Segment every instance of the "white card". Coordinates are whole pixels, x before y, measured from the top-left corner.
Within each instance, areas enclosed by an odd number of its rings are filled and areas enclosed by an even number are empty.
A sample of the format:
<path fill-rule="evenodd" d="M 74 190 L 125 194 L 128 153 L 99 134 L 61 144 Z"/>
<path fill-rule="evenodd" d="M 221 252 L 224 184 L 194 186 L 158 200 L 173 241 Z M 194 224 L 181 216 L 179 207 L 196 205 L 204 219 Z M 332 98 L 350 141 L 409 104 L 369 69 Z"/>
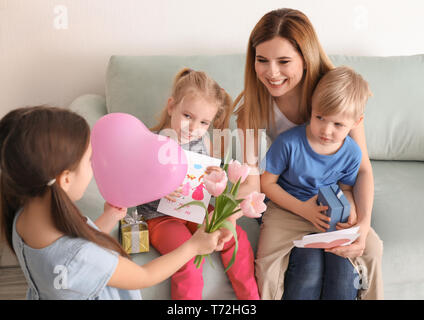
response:
<path fill-rule="evenodd" d="M 359 229 L 359 226 L 346 229 L 330 232 L 326 232 L 309 235 L 304 236 L 301 240 L 297 240 L 293 241 L 295 246 L 301 248 L 316 248 L 327 249 L 332 248 L 338 246 L 345 246 L 350 244 L 358 238 L 360 234 L 358 233 Z"/>
<path fill-rule="evenodd" d="M 175 203 L 164 198 L 160 200 L 157 211 L 171 216 L 201 224 L 202 224 L 205 216 L 205 211 L 202 207 L 195 205 L 191 205 L 177 210 L 178 207 L 194 200 L 201 201 L 208 207 L 211 196 L 203 185 L 203 176 L 207 167 L 210 166 L 220 166 L 222 160 L 190 151 L 184 150 L 187 160 L 188 168 L 186 176 L 183 181 L 183 197 L 177 198 Z"/>

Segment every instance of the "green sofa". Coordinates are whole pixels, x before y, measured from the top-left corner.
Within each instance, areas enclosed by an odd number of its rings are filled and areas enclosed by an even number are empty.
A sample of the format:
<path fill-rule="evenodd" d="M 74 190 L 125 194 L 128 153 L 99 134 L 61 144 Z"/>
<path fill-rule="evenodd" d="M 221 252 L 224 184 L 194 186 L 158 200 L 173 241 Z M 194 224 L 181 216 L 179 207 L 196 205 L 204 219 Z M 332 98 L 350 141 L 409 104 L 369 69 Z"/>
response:
<path fill-rule="evenodd" d="M 424 88 L 422 84 L 424 73 L 424 55 L 392 57 L 339 56 L 329 56 L 336 65 L 347 65 L 353 67 L 369 82 L 373 95 L 366 106 L 365 125 L 368 149 L 372 163 L 375 180 L 375 197 L 371 224 L 384 242 L 383 269 L 385 299 L 424 299 L 424 273 L 421 268 L 424 263 L 424 210 L 421 202 L 424 192 Z M 112 56 L 107 69 L 105 96 L 89 94 L 81 96 L 73 101 L 69 108 L 82 114 L 92 126 L 104 113 L 123 112 L 135 115 L 149 127 L 156 122 L 155 118 L 164 106 L 169 95 L 174 75 L 183 66 L 205 71 L 215 79 L 235 98 L 242 91 L 245 59 L 243 54 L 215 56 Z M 203 271 L 205 285 L 203 292 L 204 299 L 236 299 L 235 294 L 221 264 L 219 253 L 213 253 L 212 257 L 215 268 L 206 262 Z M 104 202 L 93 179 L 85 195 L 77 204 L 82 212 L 94 220 L 101 214 Z M 170 299 L 170 279 L 153 287 L 142 289 L 143 299 Z M 254 220 L 243 217 L 238 222 L 247 232 L 252 246 L 255 252 L 259 233 L 259 224 Z M 133 261 L 141 265 L 160 255 L 152 246 L 149 253 L 132 254 Z M 240 151 L 237 139 L 233 139 L 233 157 L 240 159 Z M 231 129 L 235 128 L 234 115 L 231 121 Z M 117 226 L 111 234 L 118 237 Z"/>

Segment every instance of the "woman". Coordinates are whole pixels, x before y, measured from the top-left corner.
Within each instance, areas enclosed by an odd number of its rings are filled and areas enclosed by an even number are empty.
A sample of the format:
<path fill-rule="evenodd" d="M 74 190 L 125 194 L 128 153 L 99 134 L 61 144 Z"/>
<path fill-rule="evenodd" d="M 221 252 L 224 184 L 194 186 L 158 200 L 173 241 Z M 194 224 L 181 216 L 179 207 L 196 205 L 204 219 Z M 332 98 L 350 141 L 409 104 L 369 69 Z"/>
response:
<path fill-rule="evenodd" d="M 258 158 L 264 157 L 258 154 L 257 150 L 263 150 L 260 146 L 261 140 L 258 133 L 258 129 L 265 129 L 272 140 L 280 133 L 290 128 L 303 123 L 309 119 L 312 93 L 318 81 L 333 65 L 323 50 L 308 18 L 300 11 L 289 9 L 278 9 L 268 13 L 257 23 L 250 36 L 246 61 L 244 90 L 236 100 L 234 106 L 239 106 L 236 111 L 238 128 L 242 130 L 244 136 L 240 137 L 244 144 L 244 159 L 252 168 L 251 173 L 239 190 L 240 197 L 260 188 L 260 182 L 258 166 Z M 360 225 L 361 236 L 349 246 L 333 248 L 330 252 L 350 260 L 360 274 L 358 279 L 359 299 L 383 299 L 383 288 L 381 270 L 382 242 L 370 226 L 374 189 L 372 169 L 367 150 L 363 123 L 350 132 L 350 136 L 357 142 L 361 149 L 363 156 L 358 175 L 353 191 L 355 202 L 356 212 L 345 226 Z M 261 299 L 281 299 L 284 291 L 284 275 L 288 265 L 278 256 L 278 234 L 272 231 L 272 225 L 266 221 L 268 210 L 264 215 L 258 247 L 256 265 L 256 273 Z M 247 129 L 254 129 L 254 148 L 250 147 L 243 137 L 247 137 Z M 289 267 L 293 264 L 290 257 Z"/>

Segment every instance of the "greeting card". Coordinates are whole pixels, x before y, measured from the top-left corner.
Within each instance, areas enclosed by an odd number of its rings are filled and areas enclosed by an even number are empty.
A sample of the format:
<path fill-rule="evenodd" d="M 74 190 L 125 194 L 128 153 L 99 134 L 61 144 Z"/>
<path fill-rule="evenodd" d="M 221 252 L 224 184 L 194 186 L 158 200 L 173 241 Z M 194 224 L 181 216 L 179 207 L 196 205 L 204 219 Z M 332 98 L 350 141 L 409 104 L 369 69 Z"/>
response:
<path fill-rule="evenodd" d="M 199 206 L 191 205 L 177 210 L 177 208 L 193 200 L 202 201 L 208 208 L 211 196 L 207 191 L 203 183 L 203 177 L 208 166 L 220 166 L 222 160 L 193 152 L 184 150 L 187 160 L 188 167 L 187 172 L 182 184 L 182 195 L 180 198 L 176 198 L 175 202 L 162 198 L 159 203 L 157 211 L 171 216 L 201 224 L 203 222 L 205 215 L 204 209 Z"/>
<path fill-rule="evenodd" d="M 336 231 L 321 233 L 313 234 L 304 236 L 301 240 L 297 240 L 293 241 L 295 246 L 301 248 L 313 248 L 328 249 L 339 246 L 345 246 L 350 244 L 358 238 L 360 234 L 358 233 L 359 229 L 359 226 L 350 228 Z"/>

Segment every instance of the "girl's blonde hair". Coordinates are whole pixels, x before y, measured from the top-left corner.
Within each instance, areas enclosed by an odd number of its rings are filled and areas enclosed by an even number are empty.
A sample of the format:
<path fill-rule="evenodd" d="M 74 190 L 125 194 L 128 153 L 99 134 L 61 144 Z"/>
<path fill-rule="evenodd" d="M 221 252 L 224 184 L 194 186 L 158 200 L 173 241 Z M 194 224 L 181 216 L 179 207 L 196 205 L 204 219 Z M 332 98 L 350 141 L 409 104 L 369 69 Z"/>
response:
<path fill-rule="evenodd" d="M 244 91 L 235 99 L 234 109 L 243 97 L 244 99 L 242 103 L 236 112 L 238 127 L 245 129 L 257 129 L 264 128 L 269 126 L 270 113 L 272 110 L 272 99 L 267 89 L 258 78 L 255 71 L 256 47 L 260 44 L 276 37 L 281 37 L 288 40 L 304 59 L 304 64 L 306 69 L 302 79 L 303 83 L 301 97 L 299 105 L 299 112 L 302 118 L 305 122 L 309 119 L 310 113 L 312 93 L 319 79 L 329 70 L 334 67 L 322 48 L 312 25 L 308 18 L 302 12 L 292 9 L 278 9 L 265 14 L 255 26 L 250 36 L 246 58 Z"/>
<path fill-rule="evenodd" d="M 316 107 L 318 112 L 325 116 L 327 115 L 342 114 L 353 118 L 357 120 L 363 115 L 366 103 L 368 99 L 372 94 L 367 83 L 360 74 L 356 73 L 352 68 L 345 66 L 340 66 L 328 71 L 321 79 L 317 85 L 312 97 L 314 104 L 314 108 Z"/>
<path fill-rule="evenodd" d="M 217 105 L 218 109 L 217 113 L 212 123 L 213 128 L 218 129 L 228 128 L 232 109 L 232 98 L 224 89 L 219 86 L 217 82 L 208 76 L 205 72 L 193 70 L 189 68 L 184 68 L 178 72 L 174 79 L 171 96 L 177 106 L 187 94 L 192 94 L 199 95 L 203 98 Z M 165 107 L 159 118 L 159 124 L 149 129 L 152 131 L 158 131 L 170 127 L 171 118 L 168 113 L 167 107 Z"/>

